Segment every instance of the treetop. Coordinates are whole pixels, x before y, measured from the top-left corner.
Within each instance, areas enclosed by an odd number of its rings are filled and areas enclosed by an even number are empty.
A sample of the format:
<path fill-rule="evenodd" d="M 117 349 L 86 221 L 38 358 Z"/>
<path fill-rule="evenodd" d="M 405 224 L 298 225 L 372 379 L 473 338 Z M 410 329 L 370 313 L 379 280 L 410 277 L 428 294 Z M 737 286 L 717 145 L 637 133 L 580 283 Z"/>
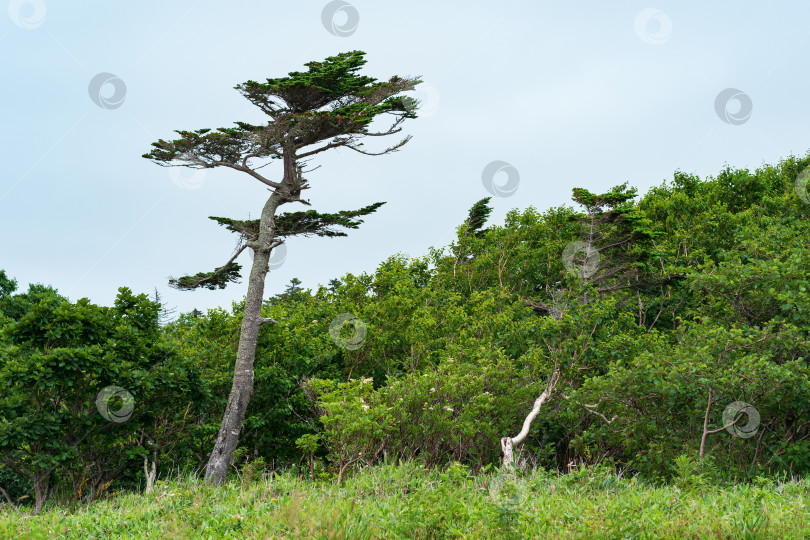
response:
<path fill-rule="evenodd" d="M 290 72 L 287 77 L 268 79 L 262 83 L 250 80 L 234 86 L 241 94 L 272 118 L 265 126 L 235 121 L 236 127 L 190 130 L 174 130 L 181 137 L 170 141 L 161 139 L 151 145 L 155 148 L 142 156 L 164 166 L 186 166 L 194 168 L 228 167 L 244 171 L 250 168 L 249 160 L 253 158 L 281 158 L 285 151 L 290 151 L 299 159 L 331 148 L 345 146 L 362 153 L 371 153 L 359 149 L 356 138 L 365 135 L 378 136 L 400 132 L 399 126 L 405 119 L 416 118 L 417 101 L 399 94 L 415 88 L 421 81 L 418 77 L 404 78 L 395 75 L 385 82 L 355 73 L 366 63 L 363 51 L 351 51 L 329 57 L 321 62 L 307 62 L 307 72 Z M 367 131 L 369 124 L 380 114 L 392 114 L 396 119 L 387 131 L 376 133 Z M 320 148 L 299 154 L 301 148 L 331 139 L 329 143 Z M 252 174 L 275 189 L 278 184 Z M 381 153 L 396 151 L 407 139 Z"/>

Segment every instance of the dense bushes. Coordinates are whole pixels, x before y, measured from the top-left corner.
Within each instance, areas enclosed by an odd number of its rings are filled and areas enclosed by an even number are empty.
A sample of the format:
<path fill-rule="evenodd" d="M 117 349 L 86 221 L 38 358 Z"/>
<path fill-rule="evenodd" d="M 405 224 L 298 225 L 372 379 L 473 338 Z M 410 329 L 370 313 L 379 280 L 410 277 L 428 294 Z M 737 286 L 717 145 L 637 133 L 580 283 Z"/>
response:
<path fill-rule="evenodd" d="M 431 466 L 439 466 L 455 461 L 470 463 L 480 467 L 497 459 L 499 446 L 492 443 L 512 429 L 520 412 L 526 410 L 536 396 L 537 388 L 526 370 L 519 370 L 511 360 L 500 352 L 473 351 L 463 359 L 446 358 L 438 367 L 396 378 L 375 392 L 370 378 L 340 383 L 328 380 L 310 380 L 307 386 L 313 393 L 324 429 L 324 442 L 330 454 L 341 466 L 361 458 L 368 462 L 384 456 L 397 459 L 408 459 L 418 456 L 421 462 Z"/>
<path fill-rule="evenodd" d="M 31 482 L 37 510 L 49 499 L 54 490 L 61 487 L 78 500 L 93 497 L 127 472 L 134 459 L 145 454 L 155 459 L 160 452 L 165 424 L 176 422 L 174 415 L 166 412 L 167 405 L 194 399 L 195 373 L 161 342 L 158 324 L 159 307 L 144 295 L 136 296 L 122 287 L 113 308 L 99 307 L 84 299 L 71 303 L 54 295 L 35 304 L 17 321 L 7 324 L 3 330 L 4 346 L 0 349 L 0 454 L 2 464 Z"/>
<path fill-rule="evenodd" d="M 499 438 L 517 433 L 529 408 L 551 373 L 558 370 L 561 380 L 534 425 L 521 457 L 566 471 L 577 463 L 608 463 L 653 477 L 670 478 L 691 463 L 740 479 L 762 473 L 810 473 L 810 250 L 810 206 L 798 197 L 793 184 L 810 159 L 792 159 L 754 171 L 728 169 L 707 181 L 682 173 L 633 202 L 634 192 L 621 185 L 602 195 L 575 189 L 576 208 L 512 210 L 502 225 L 485 227 L 487 200 L 479 202 L 451 245 L 416 259 L 395 254 L 372 273 L 348 275 L 314 291 L 302 289 L 297 279 L 285 293 L 266 300 L 262 314 L 279 322 L 262 327 L 255 368 L 255 387 L 240 441 L 238 468 L 251 461 L 277 468 L 302 463 L 327 478 L 383 459 L 414 459 L 438 468 L 457 461 L 474 470 L 499 462 Z M 129 487 L 146 480 L 142 460 L 162 473 L 172 469 L 198 469 L 207 461 L 230 384 L 238 335 L 240 306 L 184 315 L 161 329 L 157 324 L 157 305 L 123 290 L 114 308 L 68 302 L 48 287 L 34 286 L 25 294 L 14 294 L 16 283 L 0 273 L 0 323 L 4 326 L 0 351 L 0 453 L 6 466 L 0 469 L 0 485 L 16 498 L 46 476 L 71 496 L 91 497 L 112 480 Z M 97 391 L 113 383 L 136 395 L 136 413 L 125 423 L 111 425 L 94 412 Z M 586 241 L 600 253 L 595 272 L 571 272 L 571 265 L 591 264 L 566 246 Z M 349 313 L 363 330 L 351 347 L 329 325 Z M 736 430 L 752 418 L 744 414 L 729 421 L 727 408 L 742 401 L 760 416 L 750 438 Z"/>

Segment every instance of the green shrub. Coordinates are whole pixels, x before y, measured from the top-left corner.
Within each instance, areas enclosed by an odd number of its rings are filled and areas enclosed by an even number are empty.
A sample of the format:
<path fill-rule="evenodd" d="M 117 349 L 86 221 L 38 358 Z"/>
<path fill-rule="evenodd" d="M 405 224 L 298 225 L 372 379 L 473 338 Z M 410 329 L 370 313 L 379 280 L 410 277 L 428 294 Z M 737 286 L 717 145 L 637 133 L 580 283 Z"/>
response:
<path fill-rule="evenodd" d="M 340 384 L 329 381 L 311 381 L 310 386 L 315 391 L 324 429 L 324 440 L 334 463 L 344 464 L 359 455 L 369 462 L 387 456 L 400 459 L 416 457 L 427 465 L 435 466 L 457 461 L 480 467 L 497 459 L 500 453 L 499 438 L 514 431 L 536 396 L 537 388 L 502 352 L 489 353 L 482 350 L 478 355 L 464 360 L 448 358 L 437 368 L 391 380 L 389 384 L 375 391 L 369 379 Z"/>

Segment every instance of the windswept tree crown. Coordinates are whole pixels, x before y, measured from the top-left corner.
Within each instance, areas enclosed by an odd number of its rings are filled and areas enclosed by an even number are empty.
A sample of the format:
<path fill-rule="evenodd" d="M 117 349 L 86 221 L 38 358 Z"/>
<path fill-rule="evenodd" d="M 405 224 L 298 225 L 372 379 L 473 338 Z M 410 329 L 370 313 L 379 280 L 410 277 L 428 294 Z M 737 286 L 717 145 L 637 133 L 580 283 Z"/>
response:
<path fill-rule="evenodd" d="M 175 130 L 181 137 L 172 141 L 160 140 L 152 144 L 154 150 L 142 156 L 164 166 L 187 166 L 197 168 L 228 167 L 247 172 L 272 188 L 282 188 L 281 184 L 265 178 L 251 168 L 251 160 L 258 158 L 279 159 L 288 151 L 298 158 L 303 158 L 331 148 L 346 147 L 362 153 L 376 155 L 362 149 L 358 139 L 364 136 L 383 136 L 401 131 L 400 125 L 406 118 L 416 118 L 417 100 L 399 94 L 413 89 L 422 81 L 418 78 L 402 78 L 395 75 L 385 82 L 355 73 L 366 63 L 363 51 L 353 51 L 326 58 L 323 62 L 309 62 L 307 72 L 290 72 L 287 77 L 268 79 L 263 83 L 250 80 L 234 88 L 271 118 L 264 126 L 235 121 L 236 127 L 189 131 Z M 369 124 L 380 114 L 393 115 L 393 124 L 384 132 L 369 132 Z M 379 154 L 395 151 L 411 138 L 407 137 Z M 328 140 L 324 146 L 301 152 L 302 148 Z"/>

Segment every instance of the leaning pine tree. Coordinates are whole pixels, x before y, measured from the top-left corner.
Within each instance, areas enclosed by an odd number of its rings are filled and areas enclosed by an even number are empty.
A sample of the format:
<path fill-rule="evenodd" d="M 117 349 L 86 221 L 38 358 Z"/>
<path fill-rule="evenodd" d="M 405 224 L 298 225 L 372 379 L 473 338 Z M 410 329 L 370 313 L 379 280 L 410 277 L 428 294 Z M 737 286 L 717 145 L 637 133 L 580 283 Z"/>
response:
<path fill-rule="evenodd" d="M 384 83 L 356 73 L 366 63 L 363 51 L 353 51 L 306 64 L 308 72 L 291 72 L 288 77 L 269 79 L 263 83 L 248 81 L 234 88 L 271 118 L 265 126 L 236 122 L 236 127 L 177 132 L 181 138 L 171 141 L 159 140 L 145 157 L 163 166 L 184 166 L 194 168 L 226 167 L 246 173 L 269 188 L 270 195 L 264 205 L 260 219 L 243 221 L 218 217 L 211 218 L 240 236 L 240 243 L 232 258 L 216 270 L 170 280 L 171 285 L 182 290 L 222 288 L 240 278 L 241 267 L 235 260 L 246 248 L 253 249 L 254 256 L 248 284 L 232 386 L 217 439 L 206 468 L 206 480 L 218 486 L 224 481 L 235 450 L 253 385 L 253 370 L 259 330 L 264 323 L 276 321 L 261 316 L 265 280 L 272 250 L 294 235 L 346 236 L 339 228 L 358 228 L 362 217 L 373 212 L 383 203 L 377 203 L 357 210 L 323 214 L 313 210 L 276 214 L 279 205 L 295 202 L 310 205 L 300 194 L 310 186 L 303 176 L 303 160 L 327 150 L 346 147 L 366 155 L 381 155 L 396 151 L 409 140 L 409 136 L 381 152 L 366 151 L 359 139 L 368 136 L 384 136 L 397 133 L 406 119 L 415 117 L 416 101 L 400 94 L 413 89 L 421 80 L 394 76 Z M 270 180 L 261 168 L 273 159 L 282 160 L 283 174 L 280 180 Z M 371 132 L 370 125 L 377 116 L 386 114 L 393 116 L 387 129 Z"/>

